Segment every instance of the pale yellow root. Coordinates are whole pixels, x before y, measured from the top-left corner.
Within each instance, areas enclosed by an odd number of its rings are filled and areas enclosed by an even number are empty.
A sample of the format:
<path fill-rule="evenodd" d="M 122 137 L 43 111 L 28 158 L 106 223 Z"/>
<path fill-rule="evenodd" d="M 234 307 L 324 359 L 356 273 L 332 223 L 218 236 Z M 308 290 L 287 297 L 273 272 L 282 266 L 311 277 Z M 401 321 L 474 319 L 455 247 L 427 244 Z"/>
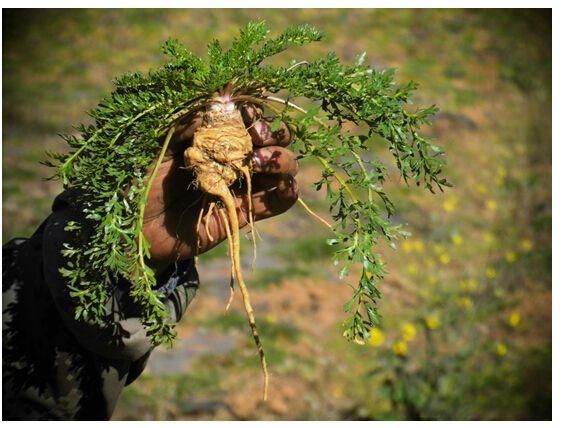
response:
<path fill-rule="evenodd" d="M 208 210 L 205 219 L 206 219 L 205 228 L 207 237 L 211 240 L 209 241 L 214 241 L 214 239 L 209 230 L 209 221 L 210 221 L 213 210 L 215 204 L 213 203 L 211 203 L 208 208 Z"/>
<path fill-rule="evenodd" d="M 199 234 L 201 223 L 202 218 L 205 210 L 205 207 L 208 201 L 208 198 L 205 194 L 204 196 L 198 217 L 196 225 L 197 246 L 197 251 L 201 247 L 200 236 L 200 232 Z"/>
<path fill-rule="evenodd" d="M 331 229 L 332 227 L 333 226 L 324 219 L 309 208 L 307 204 L 306 204 L 299 196 L 298 201 L 301 205 L 309 214 L 313 216 L 318 220 Z"/>
<path fill-rule="evenodd" d="M 251 174 L 247 168 L 244 167 L 240 169 L 242 173 L 246 179 L 247 189 L 248 211 L 249 219 L 249 223 L 251 228 L 251 232 L 253 248 L 253 252 L 252 269 L 254 269 L 257 254 L 255 229 L 253 217 L 252 189 Z"/>
<path fill-rule="evenodd" d="M 264 377 L 264 381 L 263 400 L 266 401 L 268 394 L 268 383 L 269 379 L 265 355 L 256 326 L 253 309 L 251 305 L 249 293 L 246 285 L 244 281 L 240 265 L 240 254 L 239 225 L 235 202 L 227 186 L 216 186 L 215 188 L 207 189 L 209 193 L 220 198 L 225 207 L 229 222 L 232 239 L 231 245 L 233 249 L 232 257 L 234 261 L 237 282 L 243 298 L 243 302 L 249 323 L 258 351 L 261 361 Z"/>
<path fill-rule="evenodd" d="M 184 157 L 185 165 L 195 171 L 198 186 L 200 190 L 212 196 L 217 196 L 223 204 L 229 227 L 228 240 L 231 250 L 230 254 L 235 277 L 242 295 L 243 302 L 252 334 L 256 344 L 261 361 L 264 377 L 263 399 L 267 400 L 269 379 L 265 354 L 258 333 L 248 290 L 243 278 L 240 259 L 239 220 L 235 201 L 228 187 L 238 179 L 241 171 L 246 177 L 248 184 L 250 215 L 252 219 L 252 209 L 250 175 L 240 170 L 246 163 L 249 155 L 253 149 L 252 139 L 244 125 L 240 112 L 229 105 L 224 98 L 225 93 L 221 93 L 215 105 L 205 113 L 203 123 L 194 134 L 193 145 L 184 151 Z M 206 234 L 212 239 L 208 228 L 211 211 L 211 205 L 206 217 Z"/>
<path fill-rule="evenodd" d="M 231 269 L 230 292 L 230 296 L 227 304 L 225 310 L 226 311 L 228 310 L 233 300 L 234 296 L 234 290 L 235 266 L 235 260 L 233 252 L 233 238 L 227 217 L 223 210 L 219 210 L 221 216 L 224 223 L 225 228 L 228 241 L 229 245 L 229 249 L 231 264 Z"/>

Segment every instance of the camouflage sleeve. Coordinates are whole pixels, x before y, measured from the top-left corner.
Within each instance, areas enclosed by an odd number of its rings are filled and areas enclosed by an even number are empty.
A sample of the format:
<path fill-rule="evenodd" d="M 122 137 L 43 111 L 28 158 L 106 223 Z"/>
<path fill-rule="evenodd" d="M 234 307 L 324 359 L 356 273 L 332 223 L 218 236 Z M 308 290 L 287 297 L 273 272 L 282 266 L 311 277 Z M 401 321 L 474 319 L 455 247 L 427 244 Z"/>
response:
<path fill-rule="evenodd" d="M 109 284 L 110 289 L 114 290 L 106 304 L 106 322 L 102 325 L 89 321 L 75 319 L 75 311 L 76 303 L 70 295 L 65 281 L 58 269 L 67 262 L 61 252 L 64 243 L 70 240 L 69 232 L 63 230 L 70 220 L 81 221 L 81 214 L 70 206 L 59 203 L 47 222 L 43 235 L 43 269 L 45 280 L 65 325 L 82 346 L 94 353 L 110 359 L 126 359 L 132 361 L 139 360 L 153 348 L 145 327 L 141 322 L 136 307 L 128 296 L 128 281 L 124 280 L 116 284 Z M 196 293 L 199 283 L 195 264 L 192 260 L 179 263 L 157 278 L 160 291 L 166 296 L 165 303 L 172 322 L 178 322 Z"/>

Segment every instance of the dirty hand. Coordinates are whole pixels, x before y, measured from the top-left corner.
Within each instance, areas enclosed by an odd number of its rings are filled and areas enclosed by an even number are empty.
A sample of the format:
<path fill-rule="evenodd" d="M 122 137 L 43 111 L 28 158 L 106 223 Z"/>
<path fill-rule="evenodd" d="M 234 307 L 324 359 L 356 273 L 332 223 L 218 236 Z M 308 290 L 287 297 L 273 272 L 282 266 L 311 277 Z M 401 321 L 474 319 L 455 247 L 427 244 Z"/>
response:
<path fill-rule="evenodd" d="M 206 229 L 206 216 L 204 212 L 199 220 L 200 211 L 204 208 L 203 195 L 191 184 L 194 176 L 184 167 L 183 152 L 191 143 L 193 134 L 201 122 L 201 115 L 197 115 L 187 123 L 179 127 L 174 134 L 167 154 L 158 171 L 150 192 L 145 214 L 144 235 L 150 244 L 151 252 L 150 264 L 158 271 L 177 260 L 183 260 L 207 251 L 223 241 L 226 237 L 224 224 L 217 208 L 213 209 L 209 221 L 209 238 Z M 270 125 L 262 116 L 262 110 L 256 106 L 244 105 L 241 110 L 244 123 L 251 137 L 254 146 L 252 187 L 253 217 L 255 221 L 271 217 L 283 213 L 295 203 L 298 197 L 298 190 L 294 177 L 298 170 L 296 155 L 285 147 L 291 143 L 292 137 L 289 128 L 283 123 L 277 131 L 272 132 Z M 247 224 L 248 205 L 245 185 L 232 187 L 236 196 L 236 203 L 239 213 L 240 228 Z"/>

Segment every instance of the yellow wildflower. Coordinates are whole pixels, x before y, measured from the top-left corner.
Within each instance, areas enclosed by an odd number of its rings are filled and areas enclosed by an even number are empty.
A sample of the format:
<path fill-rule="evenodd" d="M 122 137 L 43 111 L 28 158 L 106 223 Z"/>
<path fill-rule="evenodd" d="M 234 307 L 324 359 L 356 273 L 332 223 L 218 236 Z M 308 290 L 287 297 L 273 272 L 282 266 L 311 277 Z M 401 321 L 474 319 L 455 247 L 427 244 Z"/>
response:
<path fill-rule="evenodd" d="M 431 330 L 434 330 L 440 327 L 441 323 L 439 317 L 436 315 L 431 315 L 427 317 L 425 321 L 426 321 L 427 328 Z"/>
<path fill-rule="evenodd" d="M 428 278 L 428 283 L 431 285 L 435 285 L 438 281 L 436 276 L 434 275 L 430 275 Z"/>
<path fill-rule="evenodd" d="M 456 233 L 452 235 L 452 238 L 451 238 L 454 245 L 458 246 L 462 245 L 463 241 L 463 240 L 462 236 L 458 233 Z"/>
<path fill-rule="evenodd" d="M 407 343 L 403 341 L 397 341 L 393 346 L 393 352 L 398 356 L 402 356 L 400 357 L 407 355 L 408 349 Z"/>
<path fill-rule="evenodd" d="M 469 278 L 471 279 L 464 280 L 460 282 L 460 285 L 463 290 L 468 291 L 474 291 L 478 289 L 479 288 L 479 284 L 477 280 L 473 278 Z"/>
<path fill-rule="evenodd" d="M 410 241 L 406 240 L 402 242 L 402 248 L 405 253 L 410 253 L 413 249 L 413 245 Z"/>
<path fill-rule="evenodd" d="M 497 176 L 495 180 L 496 184 L 499 186 L 503 185 L 504 184 L 504 180 L 507 175 L 507 171 L 505 167 L 500 165 L 497 170 Z"/>
<path fill-rule="evenodd" d="M 480 184 L 476 186 L 477 191 L 482 194 L 487 194 L 488 192 L 488 190 L 486 186 L 482 184 Z"/>
<path fill-rule="evenodd" d="M 507 261 L 510 263 L 512 263 L 516 261 L 518 257 L 516 253 L 513 251 L 508 251 L 505 256 Z"/>
<path fill-rule="evenodd" d="M 532 241 L 528 239 L 524 239 L 521 243 L 520 247 L 521 245 L 522 250 L 527 252 L 532 250 L 533 246 L 533 242 Z"/>
<path fill-rule="evenodd" d="M 497 169 L 497 176 L 501 178 L 503 178 L 507 176 L 507 171 L 505 167 L 501 165 L 499 165 Z"/>
<path fill-rule="evenodd" d="M 496 239 L 494 235 L 490 232 L 486 232 L 485 234 L 484 232 L 483 238 L 485 243 L 490 245 L 494 243 L 495 243 Z"/>
<path fill-rule="evenodd" d="M 384 335 L 382 331 L 378 328 L 377 327 L 373 327 L 370 331 L 370 337 L 368 342 L 370 346 L 375 347 L 379 347 L 384 341 Z"/>
<path fill-rule="evenodd" d="M 450 255 L 446 254 L 448 253 L 444 253 L 440 255 L 439 259 L 442 264 L 446 265 L 450 263 L 451 259 Z"/>
<path fill-rule="evenodd" d="M 425 299 L 429 299 L 432 298 L 433 294 L 432 290 L 428 288 L 424 287 L 419 289 L 420 296 Z"/>
<path fill-rule="evenodd" d="M 454 197 L 450 197 L 450 198 L 444 201 L 443 205 L 443 209 L 447 212 L 449 212 L 449 213 L 454 211 L 458 202 L 458 198 Z"/>
<path fill-rule="evenodd" d="M 509 317 L 508 322 L 509 325 L 514 328 L 518 326 L 521 321 L 521 315 L 516 311 L 512 311 Z"/>
<path fill-rule="evenodd" d="M 501 357 L 505 356 L 507 354 L 508 350 L 507 346 L 504 343 L 500 342 L 496 344 L 496 348 L 495 350 L 497 355 Z"/>
<path fill-rule="evenodd" d="M 335 387 L 332 392 L 332 396 L 337 399 L 341 398 L 344 394 L 343 388 L 339 385 Z"/>
<path fill-rule="evenodd" d="M 473 304 L 472 300 L 468 297 L 461 297 L 459 298 L 458 299 L 458 305 L 465 309 L 469 309 L 472 308 Z"/>
<path fill-rule="evenodd" d="M 419 271 L 418 266 L 414 263 L 412 263 L 407 266 L 407 273 L 411 275 L 416 275 Z"/>
<path fill-rule="evenodd" d="M 503 289 L 501 288 L 496 288 L 493 293 L 495 297 L 500 298 L 504 297 L 505 293 Z"/>
<path fill-rule="evenodd" d="M 441 254 L 444 252 L 444 248 L 443 246 L 439 244 L 435 244 L 433 247 L 434 250 L 436 254 L 440 255 Z"/>
<path fill-rule="evenodd" d="M 406 342 L 411 342 L 415 337 L 417 333 L 417 330 L 415 326 L 411 323 L 404 323 L 401 329 L 402 333 L 403 339 Z"/>
<path fill-rule="evenodd" d="M 490 199 L 486 201 L 486 208 L 492 211 L 495 211 L 497 207 L 497 203 L 494 199 Z"/>
<path fill-rule="evenodd" d="M 418 239 L 413 242 L 413 246 L 414 250 L 420 253 L 424 252 L 424 250 L 425 246 L 423 241 L 419 239 Z"/>
<path fill-rule="evenodd" d="M 487 267 L 486 272 L 486 274 L 487 278 L 491 279 L 495 278 L 497 273 L 495 269 L 496 268 L 491 267 Z"/>
<path fill-rule="evenodd" d="M 468 286 L 470 291 L 474 291 L 478 289 L 479 288 L 479 284 L 477 280 L 473 278 L 471 278 L 468 282 Z"/>
<path fill-rule="evenodd" d="M 266 321 L 271 324 L 273 324 L 277 323 L 278 319 L 276 315 L 274 314 L 268 314 L 266 317 Z"/>

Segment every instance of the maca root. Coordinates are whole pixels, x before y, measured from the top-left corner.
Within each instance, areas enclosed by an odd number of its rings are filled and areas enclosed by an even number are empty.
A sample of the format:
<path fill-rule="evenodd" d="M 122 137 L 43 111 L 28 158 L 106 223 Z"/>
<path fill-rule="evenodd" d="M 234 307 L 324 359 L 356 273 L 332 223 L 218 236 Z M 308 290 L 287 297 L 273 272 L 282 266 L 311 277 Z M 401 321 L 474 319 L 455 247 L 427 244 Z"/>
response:
<path fill-rule="evenodd" d="M 185 166 L 194 173 L 196 187 L 210 197 L 218 198 L 222 205 L 221 215 L 225 223 L 230 251 L 232 279 L 231 284 L 236 280 L 241 293 L 248 320 L 261 360 L 264 377 L 263 399 L 267 400 L 268 388 L 268 374 L 265 354 L 258 333 L 248 290 L 244 281 L 240 261 L 240 243 L 238 213 L 230 187 L 234 182 L 242 177 L 246 179 L 248 200 L 249 222 L 253 229 L 253 222 L 251 192 L 251 159 L 253 148 L 252 140 L 243 122 L 240 112 L 228 98 L 219 96 L 219 101 L 211 104 L 204 115 L 203 124 L 194 132 L 193 145 L 184 152 Z M 231 295 L 229 305 L 233 296 L 233 291 L 231 286 Z"/>

